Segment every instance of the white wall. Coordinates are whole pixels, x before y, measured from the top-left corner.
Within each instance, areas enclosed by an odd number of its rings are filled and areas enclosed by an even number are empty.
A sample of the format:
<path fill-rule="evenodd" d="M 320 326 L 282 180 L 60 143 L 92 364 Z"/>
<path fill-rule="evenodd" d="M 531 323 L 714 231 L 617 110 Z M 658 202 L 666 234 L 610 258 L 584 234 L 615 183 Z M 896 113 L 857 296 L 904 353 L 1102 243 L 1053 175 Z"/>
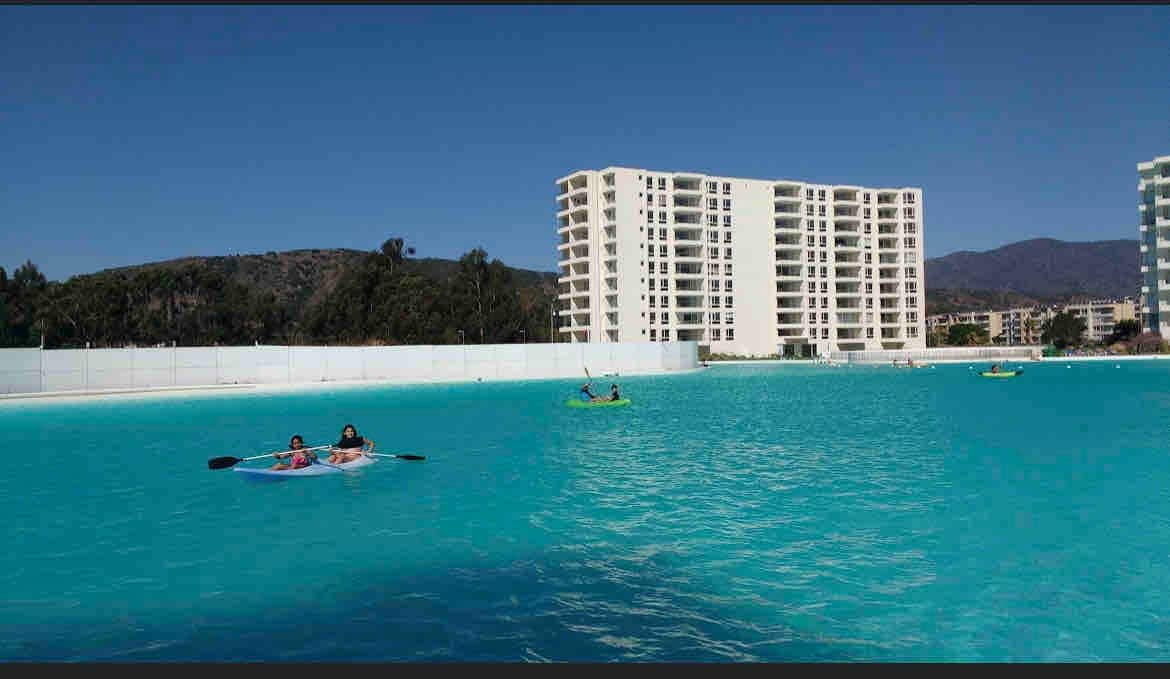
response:
<path fill-rule="evenodd" d="M 630 375 L 697 369 L 697 342 L 623 342 L 619 343 L 545 343 L 485 345 L 440 345 L 348 347 L 272 346 L 44 350 L 36 349 L 0 349 L 0 394 L 7 394 L 210 386 L 226 384 L 299 384 L 338 381 L 379 381 L 402 383 L 451 381 L 545 379 L 583 376 L 586 368 L 595 376 L 611 373 Z"/>

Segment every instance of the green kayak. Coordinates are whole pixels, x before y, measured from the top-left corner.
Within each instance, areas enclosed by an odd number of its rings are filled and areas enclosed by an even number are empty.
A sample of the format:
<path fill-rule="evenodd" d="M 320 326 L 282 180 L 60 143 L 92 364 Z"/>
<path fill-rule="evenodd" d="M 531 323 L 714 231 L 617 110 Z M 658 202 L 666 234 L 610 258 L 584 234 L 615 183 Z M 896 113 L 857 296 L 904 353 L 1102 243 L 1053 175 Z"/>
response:
<path fill-rule="evenodd" d="M 1003 371 L 997 372 L 983 371 L 979 373 L 981 377 L 1001 378 L 1014 377 L 1018 375 L 1023 374 L 1024 370 L 1019 370 L 1017 371 Z"/>
<path fill-rule="evenodd" d="M 566 406 L 577 408 L 589 408 L 608 407 L 625 406 L 630 404 L 631 400 L 627 398 L 622 398 L 616 401 L 610 400 L 588 402 L 577 398 L 571 398 L 566 401 Z"/>

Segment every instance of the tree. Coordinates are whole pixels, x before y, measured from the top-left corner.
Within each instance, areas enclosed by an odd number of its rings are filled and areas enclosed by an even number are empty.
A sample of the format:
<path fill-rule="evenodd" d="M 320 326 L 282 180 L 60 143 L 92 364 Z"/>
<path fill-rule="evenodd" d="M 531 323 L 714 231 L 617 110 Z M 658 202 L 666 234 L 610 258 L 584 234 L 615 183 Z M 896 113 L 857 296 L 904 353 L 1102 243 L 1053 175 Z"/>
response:
<path fill-rule="evenodd" d="M 978 325 L 967 323 L 960 323 L 949 326 L 947 337 L 947 344 L 954 346 L 970 346 L 988 344 L 990 340 L 987 331 Z"/>
<path fill-rule="evenodd" d="M 1041 338 L 1043 342 L 1051 344 L 1058 349 L 1063 349 L 1067 347 L 1081 345 L 1087 325 L 1085 320 L 1068 311 L 1064 311 L 1056 314 L 1045 322 Z"/>
<path fill-rule="evenodd" d="M 1111 345 L 1118 342 L 1125 342 L 1134 337 L 1140 335 L 1142 330 L 1140 321 L 1132 319 L 1118 320 L 1114 325 L 1114 329 L 1106 341 L 1106 344 Z"/>
<path fill-rule="evenodd" d="M 947 342 L 947 330 L 942 327 L 934 327 L 927 336 L 927 347 L 937 347 L 945 345 Z"/>

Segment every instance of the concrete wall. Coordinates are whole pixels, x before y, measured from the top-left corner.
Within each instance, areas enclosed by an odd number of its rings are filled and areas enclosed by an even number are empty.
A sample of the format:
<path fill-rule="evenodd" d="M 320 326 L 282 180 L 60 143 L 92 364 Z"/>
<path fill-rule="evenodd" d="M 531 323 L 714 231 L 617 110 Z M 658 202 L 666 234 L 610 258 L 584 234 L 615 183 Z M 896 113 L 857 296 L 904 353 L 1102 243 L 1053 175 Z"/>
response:
<path fill-rule="evenodd" d="M 828 359 L 834 361 L 857 363 L 889 363 L 896 360 L 903 362 L 909 359 L 921 362 L 972 362 L 1006 360 L 1028 360 L 1041 355 L 1041 348 L 1033 346 L 988 346 L 984 347 L 944 347 L 910 350 L 842 351 L 829 352 Z"/>
<path fill-rule="evenodd" d="M 402 383 L 448 381 L 544 379 L 584 376 L 586 367 L 593 376 L 614 373 L 629 375 L 685 370 L 698 368 L 697 342 L 625 342 L 621 343 L 563 343 L 480 345 L 435 345 L 367 347 L 263 346 L 51 350 L 29 349 L 0 349 L 0 394 L 95 391 L 210 386 L 229 384 L 299 384 L 338 381 L 382 381 Z"/>

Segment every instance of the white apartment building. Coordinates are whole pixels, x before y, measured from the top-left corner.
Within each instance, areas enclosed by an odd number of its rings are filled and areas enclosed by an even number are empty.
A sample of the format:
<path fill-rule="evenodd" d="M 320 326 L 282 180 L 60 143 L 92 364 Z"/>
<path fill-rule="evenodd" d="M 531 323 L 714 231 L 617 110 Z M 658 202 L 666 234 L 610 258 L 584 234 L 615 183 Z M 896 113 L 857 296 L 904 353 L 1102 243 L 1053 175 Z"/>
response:
<path fill-rule="evenodd" d="M 1170 156 L 1161 156 L 1150 161 L 1137 164 L 1139 179 L 1138 189 L 1140 196 L 1139 206 L 1140 255 L 1142 278 L 1140 317 L 1144 331 L 1163 334 L 1163 328 L 1170 328 Z"/>
<path fill-rule="evenodd" d="M 994 344 L 1015 345 L 1040 345 L 1044 325 L 1058 313 L 1067 312 L 1086 321 L 1085 339 L 1094 342 L 1102 342 L 1111 336 L 1118 321 L 1136 319 L 1137 306 L 1132 298 L 1094 300 L 1053 306 L 1021 307 L 1003 310 L 986 310 L 938 314 L 927 317 L 926 324 L 928 334 L 937 330 L 945 332 L 952 326 L 958 324 L 971 324 L 980 326 Z"/>
<path fill-rule="evenodd" d="M 572 342 L 695 341 L 712 352 L 747 356 L 788 355 L 826 355 L 830 351 L 925 348 L 923 233 L 924 216 L 922 188 L 874 188 L 783 180 L 748 179 L 619 167 L 574 172 L 556 180 L 560 336 Z"/>

